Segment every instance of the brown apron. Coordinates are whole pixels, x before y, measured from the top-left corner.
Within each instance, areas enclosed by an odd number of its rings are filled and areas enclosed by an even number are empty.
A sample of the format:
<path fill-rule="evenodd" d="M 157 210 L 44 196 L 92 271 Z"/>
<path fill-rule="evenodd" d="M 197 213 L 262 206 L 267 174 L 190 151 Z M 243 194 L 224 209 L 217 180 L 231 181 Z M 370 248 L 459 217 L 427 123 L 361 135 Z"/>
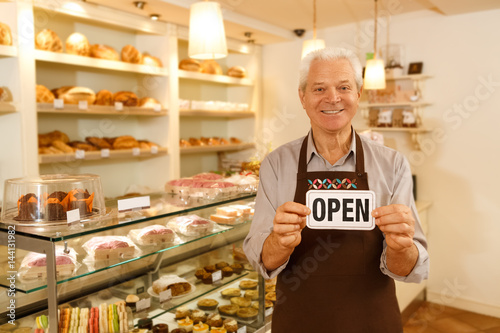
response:
<path fill-rule="evenodd" d="M 395 285 L 393 279 L 383 274 L 379 268 L 383 245 L 383 234 L 377 227 L 370 231 L 320 230 L 303 228 L 301 242 L 294 250 L 285 269 L 279 274 L 277 286 L 277 302 L 272 319 L 272 333 L 310 332 L 345 333 L 399 333 L 403 331 L 400 312 L 395 293 Z M 307 136 L 303 142 L 300 153 L 297 180 L 297 186 L 294 201 L 305 205 L 306 192 L 311 189 L 328 190 L 368 190 L 368 179 L 364 169 L 364 158 L 361 140 L 356 133 L 356 172 L 307 172 Z"/>

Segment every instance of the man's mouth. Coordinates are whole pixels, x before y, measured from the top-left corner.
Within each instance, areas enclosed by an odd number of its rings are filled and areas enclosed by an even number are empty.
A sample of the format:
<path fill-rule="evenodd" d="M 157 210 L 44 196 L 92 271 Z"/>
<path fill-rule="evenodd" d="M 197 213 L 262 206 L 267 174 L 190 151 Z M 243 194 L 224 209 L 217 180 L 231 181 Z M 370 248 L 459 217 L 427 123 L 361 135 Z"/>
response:
<path fill-rule="evenodd" d="M 340 109 L 342 110 L 322 110 L 321 112 L 325 114 L 337 114 L 343 111 L 345 109 Z"/>

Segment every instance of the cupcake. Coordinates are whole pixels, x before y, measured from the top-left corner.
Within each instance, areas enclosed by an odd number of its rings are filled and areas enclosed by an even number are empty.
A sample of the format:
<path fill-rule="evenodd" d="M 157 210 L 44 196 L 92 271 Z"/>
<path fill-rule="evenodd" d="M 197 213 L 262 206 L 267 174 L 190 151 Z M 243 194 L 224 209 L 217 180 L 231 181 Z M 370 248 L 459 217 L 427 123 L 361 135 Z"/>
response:
<path fill-rule="evenodd" d="M 153 326 L 152 331 L 154 333 L 168 333 L 169 331 L 168 325 L 164 323 L 160 323 Z"/>
<path fill-rule="evenodd" d="M 256 319 L 258 314 L 258 310 L 255 309 L 250 307 L 245 307 L 247 308 L 241 308 L 237 311 L 237 315 L 239 319 L 248 321 Z"/>
<path fill-rule="evenodd" d="M 216 264 L 216 269 L 222 270 L 225 266 L 226 267 L 230 265 L 226 262 L 222 262 L 224 261 L 217 263 Z"/>
<path fill-rule="evenodd" d="M 175 315 L 175 319 L 182 319 L 186 318 L 186 317 L 191 315 L 191 310 L 186 306 L 181 306 L 176 309 Z"/>
<path fill-rule="evenodd" d="M 186 317 L 185 319 L 178 320 L 177 323 L 179 327 L 184 329 L 188 332 L 192 332 L 193 330 L 193 320 L 190 319 L 190 317 Z"/>
<path fill-rule="evenodd" d="M 221 317 L 218 313 L 212 313 L 208 315 L 206 323 L 211 327 L 219 327 L 223 325 L 223 321 Z"/>
<path fill-rule="evenodd" d="M 232 297 L 230 300 L 232 305 L 233 304 L 237 305 L 240 307 L 248 307 L 251 305 L 251 301 L 249 299 L 242 297 Z"/>
<path fill-rule="evenodd" d="M 228 318 L 223 321 L 224 328 L 227 330 L 228 333 L 236 333 L 238 329 L 238 325 L 236 320 L 229 318 Z"/>
<path fill-rule="evenodd" d="M 212 279 L 212 273 L 207 272 L 203 275 L 202 280 L 202 282 L 205 284 L 212 284 L 213 280 Z"/>
<path fill-rule="evenodd" d="M 207 273 L 205 269 L 201 268 L 201 269 L 196 270 L 195 275 L 196 278 L 201 280 L 204 274 Z"/>
<path fill-rule="evenodd" d="M 214 265 L 208 265 L 203 268 L 208 272 L 211 273 L 217 270 L 216 266 Z"/>
<path fill-rule="evenodd" d="M 204 333 L 209 333 L 209 325 L 201 322 L 193 326 L 193 332 Z"/>
<path fill-rule="evenodd" d="M 233 275 L 233 269 L 229 266 L 227 266 L 221 269 L 223 277 L 229 277 Z"/>
<path fill-rule="evenodd" d="M 210 299 L 206 298 L 208 299 L 200 299 L 197 303 L 198 308 L 199 308 L 202 310 L 208 310 L 206 311 L 214 310 L 216 309 L 219 303 L 219 302 L 214 299 Z"/>
<path fill-rule="evenodd" d="M 210 333 L 227 333 L 227 330 L 223 327 L 212 327 L 210 331 Z"/>
<path fill-rule="evenodd" d="M 243 271 L 243 267 L 244 268 L 242 264 L 238 263 L 233 263 L 233 264 L 229 266 L 232 268 L 234 273 L 239 274 Z"/>
<path fill-rule="evenodd" d="M 239 310 L 239 306 L 235 304 L 230 304 L 232 305 L 226 305 L 220 306 L 219 305 L 218 310 L 221 315 L 233 316 L 236 315 L 237 311 Z"/>
<path fill-rule="evenodd" d="M 198 310 L 193 310 L 191 314 L 191 317 L 194 323 L 203 322 L 203 323 L 206 322 L 207 318 L 207 316 L 204 311 L 200 310 L 196 309 Z"/>
<path fill-rule="evenodd" d="M 126 302 L 126 306 L 130 307 L 133 311 L 136 309 L 136 303 L 140 300 L 138 296 L 130 294 L 130 295 L 127 296 L 125 302 Z"/>

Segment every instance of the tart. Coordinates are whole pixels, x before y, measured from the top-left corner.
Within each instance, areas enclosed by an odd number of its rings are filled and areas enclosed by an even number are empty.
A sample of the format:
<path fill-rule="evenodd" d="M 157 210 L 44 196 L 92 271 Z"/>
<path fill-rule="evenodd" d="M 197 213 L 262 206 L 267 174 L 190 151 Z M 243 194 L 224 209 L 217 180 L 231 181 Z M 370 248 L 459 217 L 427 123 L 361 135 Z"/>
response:
<path fill-rule="evenodd" d="M 273 307 L 273 302 L 269 301 L 270 300 L 265 300 L 265 307 L 266 309 L 269 308 Z M 256 309 L 259 310 L 259 303 L 258 301 L 254 301 L 253 303 L 252 301 L 251 307 Z"/>
<path fill-rule="evenodd" d="M 251 300 L 257 300 L 259 298 L 259 294 L 258 290 L 246 290 L 244 294 L 244 297 Z"/>
<path fill-rule="evenodd" d="M 219 313 L 212 313 L 208 315 L 206 323 L 211 327 L 220 327 L 223 325 L 223 321 Z"/>
<path fill-rule="evenodd" d="M 230 301 L 231 301 L 231 304 L 234 304 L 239 306 L 240 307 L 248 307 L 251 305 L 251 301 L 249 299 L 242 297 L 232 297 Z"/>
<path fill-rule="evenodd" d="M 256 289 L 258 284 L 258 282 L 257 281 L 249 280 L 244 280 L 240 282 L 239 287 L 244 290 L 251 289 Z"/>
<path fill-rule="evenodd" d="M 210 299 L 206 298 L 208 299 L 200 299 L 197 303 L 198 308 L 209 311 L 210 310 L 215 310 L 217 307 L 219 303 L 219 302 L 214 299 Z"/>
<path fill-rule="evenodd" d="M 219 306 L 218 309 L 219 313 L 223 315 L 233 316 L 236 315 L 237 311 L 239 310 L 239 306 L 235 304 L 230 304 L 232 305 L 227 305 Z"/>
<path fill-rule="evenodd" d="M 238 288 L 227 288 L 221 291 L 221 296 L 224 298 L 229 299 L 232 297 L 237 297 L 241 296 L 241 290 Z"/>
<path fill-rule="evenodd" d="M 227 333 L 227 330 L 223 327 L 212 327 L 210 331 L 210 333 Z"/>
<path fill-rule="evenodd" d="M 223 321 L 224 328 L 227 330 L 228 333 L 236 333 L 238 329 L 238 325 L 236 320 L 229 318 L 228 318 Z"/>
<path fill-rule="evenodd" d="M 237 312 L 238 319 L 239 318 L 243 320 L 252 320 L 256 319 L 258 314 L 258 310 L 255 309 L 250 307 L 245 307 L 247 308 L 240 308 Z"/>
<path fill-rule="evenodd" d="M 268 301 L 276 302 L 276 292 L 267 292 L 265 296 L 265 300 L 270 300 Z"/>

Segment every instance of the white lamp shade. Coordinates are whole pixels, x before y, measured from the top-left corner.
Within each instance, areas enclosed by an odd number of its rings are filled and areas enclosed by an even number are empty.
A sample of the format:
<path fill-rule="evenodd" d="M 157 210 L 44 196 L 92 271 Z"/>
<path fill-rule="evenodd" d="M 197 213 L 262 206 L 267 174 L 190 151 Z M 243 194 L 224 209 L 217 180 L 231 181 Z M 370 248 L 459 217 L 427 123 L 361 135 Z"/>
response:
<path fill-rule="evenodd" d="M 189 45 L 188 54 L 190 58 L 199 59 L 216 59 L 226 57 L 228 53 L 224 26 L 220 4 L 216 2 L 208 1 L 193 3 L 190 8 L 189 41 Z"/>
<path fill-rule="evenodd" d="M 325 41 L 321 39 L 312 39 L 310 40 L 306 40 L 303 42 L 302 53 L 302 58 L 303 58 L 309 53 L 316 50 L 325 48 Z"/>
<path fill-rule="evenodd" d="M 369 90 L 382 89 L 386 89 L 385 72 L 384 63 L 383 59 L 371 59 L 367 60 L 364 77 L 364 83 L 363 88 Z"/>

